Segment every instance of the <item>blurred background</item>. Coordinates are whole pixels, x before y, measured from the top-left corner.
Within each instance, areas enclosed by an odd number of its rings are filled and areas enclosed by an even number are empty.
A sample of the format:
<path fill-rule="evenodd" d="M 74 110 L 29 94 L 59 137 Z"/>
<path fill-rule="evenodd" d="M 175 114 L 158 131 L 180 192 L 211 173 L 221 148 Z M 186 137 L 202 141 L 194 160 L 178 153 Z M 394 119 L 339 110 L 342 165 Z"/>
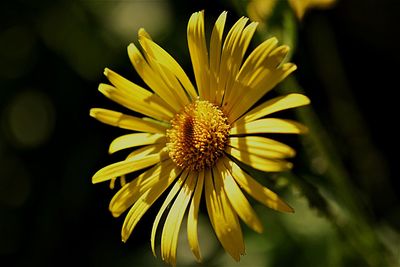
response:
<path fill-rule="evenodd" d="M 400 266 L 400 186 L 399 177 L 398 102 L 399 22 L 400 2 L 396 0 L 300 0 L 296 1 L 274 0 L 177 1 L 169 0 L 54 0 L 32 1 L 16 0 L 3 3 L 0 29 L 0 257 L 2 266 L 51 266 L 72 265 L 101 266 L 163 266 L 162 262 L 151 255 L 149 238 L 153 219 L 161 203 L 157 202 L 143 218 L 126 244 L 121 242 L 120 231 L 124 218 L 112 218 L 107 206 L 116 189 L 110 190 L 108 183 L 91 185 L 91 177 L 99 168 L 121 159 L 121 155 L 108 156 L 108 143 L 126 131 L 102 124 L 89 117 L 90 107 L 100 107 L 121 110 L 117 105 L 106 99 L 97 91 L 98 84 L 106 81 L 102 69 L 108 67 L 139 84 L 143 84 L 130 64 L 126 51 L 127 44 L 137 41 L 137 30 L 142 26 L 178 61 L 193 79 L 186 39 L 187 21 L 193 12 L 205 9 L 207 33 L 211 33 L 212 24 L 223 10 L 228 10 L 228 27 L 244 14 L 261 23 L 251 48 L 272 34 L 292 47 L 291 59 L 299 69 L 277 88 L 277 93 L 302 92 L 311 98 L 312 106 L 287 113 L 309 126 L 310 134 L 285 140 L 298 150 L 293 172 L 273 175 L 249 171 L 290 203 L 296 210 L 295 214 L 281 214 L 253 203 L 265 226 L 265 234 L 259 235 L 244 227 L 247 255 L 237 264 L 225 254 L 216 240 L 203 205 L 199 233 L 204 262 L 197 265 L 189 251 L 185 232 L 181 233 L 178 249 L 178 266 Z"/>

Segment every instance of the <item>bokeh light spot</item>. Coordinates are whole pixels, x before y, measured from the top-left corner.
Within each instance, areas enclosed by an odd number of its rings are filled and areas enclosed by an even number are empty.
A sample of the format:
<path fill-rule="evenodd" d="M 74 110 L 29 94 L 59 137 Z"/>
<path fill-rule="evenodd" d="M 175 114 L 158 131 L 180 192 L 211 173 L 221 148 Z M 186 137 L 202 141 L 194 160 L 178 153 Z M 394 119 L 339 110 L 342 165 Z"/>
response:
<path fill-rule="evenodd" d="M 167 1 L 121 1 L 115 6 L 110 15 L 105 18 L 109 19 L 108 23 L 113 31 L 117 34 L 124 40 L 130 42 L 133 36 L 137 33 L 138 29 L 142 27 L 146 29 L 151 35 L 156 36 L 165 31 L 171 23 L 171 20 L 168 3 Z"/>
<path fill-rule="evenodd" d="M 160 34 L 165 34 L 171 27 L 173 20 L 170 3 L 166 0 L 159 0 L 157 1 L 105 1 L 97 2 L 83 1 L 90 11 L 101 20 L 107 32 L 108 37 L 112 36 L 110 44 L 114 45 L 117 43 L 129 43 L 136 39 L 135 36 L 140 28 L 144 28 L 152 37 L 159 39 Z M 117 42 L 115 42 L 115 37 L 121 39 Z"/>
<path fill-rule="evenodd" d="M 5 113 L 4 124 L 6 133 L 14 144 L 19 147 L 26 148 L 33 148 L 42 145 L 50 136 L 54 127 L 54 119 L 55 115 L 54 108 L 49 98 L 44 94 L 38 91 L 28 90 L 16 95 L 7 108 Z"/>

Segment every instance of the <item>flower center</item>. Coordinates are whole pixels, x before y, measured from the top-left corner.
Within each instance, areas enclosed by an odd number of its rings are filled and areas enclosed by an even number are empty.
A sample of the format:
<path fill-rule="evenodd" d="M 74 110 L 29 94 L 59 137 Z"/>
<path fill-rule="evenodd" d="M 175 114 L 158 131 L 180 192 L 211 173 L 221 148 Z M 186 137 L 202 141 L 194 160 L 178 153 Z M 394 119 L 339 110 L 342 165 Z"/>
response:
<path fill-rule="evenodd" d="M 200 170 L 204 168 L 213 166 L 217 159 L 222 155 L 225 148 L 228 143 L 230 126 L 227 118 L 221 110 L 216 106 L 207 101 L 201 100 L 198 100 L 186 106 L 182 112 L 175 115 L 171 122 L 172 126 L 167 132 L 167 146 L 170 157 L 178 166 L 192 170 Z"/>

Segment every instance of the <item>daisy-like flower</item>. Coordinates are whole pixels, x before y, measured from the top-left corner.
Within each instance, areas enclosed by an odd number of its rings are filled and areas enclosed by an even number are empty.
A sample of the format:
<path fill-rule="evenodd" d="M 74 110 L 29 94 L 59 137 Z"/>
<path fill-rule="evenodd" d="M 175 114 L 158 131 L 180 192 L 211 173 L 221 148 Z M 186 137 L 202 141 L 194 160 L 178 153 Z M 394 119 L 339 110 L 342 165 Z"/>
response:
<path fill-rule="evenodd" d="M 193 13 L 189 21 L 187 31 L 188 44 L 197 87 L 193 85 L 179 64 L 164 50 L 151 39 L 144 29 L 140 29 L 138 34 L 142 52 L 133 43 L 128 46 L 129 57 L 135 69 L 151 90 L 146 89 L 122 77 L 109 69 L 105 69 L 105 75 L 112 85 L 100 84 L 99 91 L 107 97 L 125 107 L 145 116 L 138 117 L 100 108 L 91 108 L 90 115 L 104 123 L 134 131 L 113 140 L 109 148 L 110 153 L 135 148 L 125 160 L 106 166 L 94 174 L 91 182 L 96 183 L 110 180 L 113 184 L 115 179 L 134 172 L 135 178 L 122 186 L 112 199 L 109 208 L 115 218 L 129 209 L 122 227 L 122 241 L 126 241 L 141 218 L 157 199 L 168 190 L 166 197 L 154 221 L 151 234 L 151 245 L 154 255 L 156 234 L 161 218 L 166 214 L 161 236 L 161 257 L 165 261 L 175 266 L 179 228 L 187 212 L 187 233 L 190 247 L 196 259 L 201 260 L 197 230 L 199 205 L 203 195 L 212 226 L 223 248 L 238 262 L 245 249 L 239 218 L 256 232 L 263 232 L 263 226 L 248 201 L 243 191 L 266 206 L 278 211 L 293 212 L 292 208 L 280 199 L 275 193 L 263 186 L 238 166 L 238 161 L 265 172 L 287 171 L 293 166 L 285 159 L 294 156 L 295 151 L 287 145 L 263 136 L 269 133 L 301 134 L 307 130 L 304 126 L 294 121 L 269 117 L 271 113 L 308 104 L 310 99 L 300 94 L 291 94 L 274 98 L 261 104 L 255 103 L 296 68 L 295 64 L 283 62 L 289 48 L 285 46 L 278 46 L 275 38 L 268 39 L 257 47 L 244 59 L 245 52 L 256 29 L 257 23 L 248 23 L 248 18 L 240 18 L 223 39 L 223 34 L 227 13 L 223 12 L 218 18 L 212 31 L 209 48 L 207 47 L 204 26 L 204 11 Z"/>

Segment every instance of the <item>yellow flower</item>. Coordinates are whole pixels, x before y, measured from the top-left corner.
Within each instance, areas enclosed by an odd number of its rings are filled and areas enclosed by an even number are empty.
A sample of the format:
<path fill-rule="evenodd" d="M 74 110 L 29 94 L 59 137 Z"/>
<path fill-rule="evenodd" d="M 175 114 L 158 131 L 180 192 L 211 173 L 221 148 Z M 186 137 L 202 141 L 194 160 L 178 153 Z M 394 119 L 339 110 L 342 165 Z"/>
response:
<path fill-rule="evenodd" d="M 105 75 L 112 85 L 100 84 L 99 91 L 112 100 L 146 117 L 141 118 L 106 109 L 92 108 L 89 114 L 104 123 L 130 130 L 135 132 L 116 138 L 110 145 L 109 152 L 113 153 L 124 149 L 135 148 L 125 160 L 106 166 L 94 174 L 92 182 L 97 183 L 118 178 L 134 172 L 136 177 L 121 188 L 111 200 L 109 209 L 116 218 L 129 209 L 122 227 L 122 240 L 126 241 L 141 218 L 156 200 L 168 189 L 168 193 L 154 221 L 151 236 L 151 245 L 154 255 L 156 231 L 161 218 L 167 213 L 161 236 L 161 257 L 165 261 L 175 266 L 179 230 L 184 216 L 187 211 L 187 234 L 191 249 L 197 260 L 201 260 L 197 230 L 199 206 L 203 192 L 209 217 L 218 239 L 225 250 L 237 261 L 245 252 L 243 237 L 238 217 L 256 232 L 263 232 L 263 226 L 245 196 L 242 190 L 266 206 L 278 211 L 289 212 L 294 211 L 272 191 L 263 186 L 238 166 L 239 161 L 261 171 L 274 172 L 290 170 L 292 164 L 285 159 L 294 156 L 295 151 L 287 145 L 260 135 L 271 133 L 283 133 L 298 134 L 306 131 L 306 127 L 294 121 L 276 118 L 264 117 L 279 111 L 308 104 L 310 99 L 300 94 L 291 94 L 274 98 L 266 102 L 255 105 L 260 98 L 297 68 L 294 64 L 283 62 L 289 48 L 285 46 L 278 46 L 276 38 L 265 40 L 244 60 L 245 53 L 258 23 L 248 23 L 248 18 L 242 17 L 234 24 L 223 41 L 223 33 L 227 13 L 223 12 L 217 20 L 212 32 L 209 50 L 207 46 L 204 27 L 204 11 L 193 13 L 189 21 L 187 30 L 188 44 L 197 86 L 193 85 L 179 64 L 164 50 L 154 42 L 144 30 L 140 29 L 138 35 L 142 53 L 133 43 L 128 46 L 129 57 L 137 72 L 152 91 L 146 89 L 122 77 L 109 69 L 105 69 Z"/>
<path fill-rule="evenodd" d="M 263 22 L 272 15 L 272 12 L 276 5 L 277 0 L 250 0 L 247 7 L 247 11 L 250 18 L 255 21 Z M 307 10 L 315 8 L 323 9 L 332 7 L 336 2 L 338 0 L 287 0 L 291 8 L 299 20 L 302 20 Z"/>
<path fill-rule="evenodd" d="M 294 11 L 296 15 L 299 19 L 302 19 L 307 10 L 314 8 L 316 8 L 323 9 L 332 7 L 336 2 L 336 0 L 289 0 L 289 3 L 291 7 Z"/>

